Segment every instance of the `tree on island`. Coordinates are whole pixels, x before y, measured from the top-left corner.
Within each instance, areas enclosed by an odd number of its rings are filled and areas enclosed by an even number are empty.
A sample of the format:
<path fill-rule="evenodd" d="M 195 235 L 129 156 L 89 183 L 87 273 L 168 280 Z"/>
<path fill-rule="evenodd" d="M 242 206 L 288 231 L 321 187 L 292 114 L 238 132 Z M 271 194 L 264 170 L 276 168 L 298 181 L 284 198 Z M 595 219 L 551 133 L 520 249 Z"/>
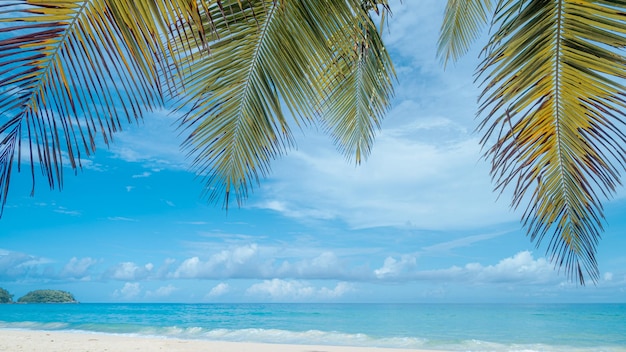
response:
<path fill-rule="evenodd" d="M 13 295 L 9 293 L 6 289 L 0 288 L 0 304 L 12 303 L 13 301 Z"/>
<path fill-rule="evenodd" d="M 12 33 L 0 41 L 0 180 L 0 206 L 5 204 L 13 165 L 21 166 L 20 157 L 30 158 L 33 176 L 38 164 L 51 187 L 61 187 L 64 159 L 75 169 L 80 168 L 82 155 L 94 152 L 97 134 L 107 143 L 125 120 L 132 121 L 164 102 L 184 113 L 180 126 L 189 134 L 183 145 L 193 157 L 192 170 L 204 177 L 208 199 L 228 205 L 234 199 L 239 205 L 262 176 L 268 175 L 270 162 L 293 147 L 293 137 L 282 106 L 287 107 L 299 125 L 319 124 L 330 134 L 340 150 L 357 163 L 366 158 L 393 94 L 394 69 L 374 20 L 376 12 L 384 20 L 390 10 L 386 0 L 169 0 L 135 1 L 58 0 L 52 3 L 30 0 L 15 0 L 2 11 L 0 33 Z M 492 26 L 478 73 L 484 87 L 478 112 L 485 118 L 478 126 L 497 190 L 513 189 L 512 207 L 527 206 L 522 220 L 531 239 L 539 245 L 548 234 L 547 256 L 573 279 L 583 284 L 586 277 L 596 281 L 599 275 L 595 256 L 604 218 L 601 201 L 613 194 L 626 163 L 625 115 L 626 37 L 626 3 L 622 1 L 448 0 L 439 48 L 444 61 L 462 56 L 488 23 Z"/>
<path fill-rule="evenodd" d="M 71 293 L 65 291 L 55 290 L 36 290 L 30 292 L 23 296 L 18 299 L 17 303 L 78 303 L 74 297 Z"/>

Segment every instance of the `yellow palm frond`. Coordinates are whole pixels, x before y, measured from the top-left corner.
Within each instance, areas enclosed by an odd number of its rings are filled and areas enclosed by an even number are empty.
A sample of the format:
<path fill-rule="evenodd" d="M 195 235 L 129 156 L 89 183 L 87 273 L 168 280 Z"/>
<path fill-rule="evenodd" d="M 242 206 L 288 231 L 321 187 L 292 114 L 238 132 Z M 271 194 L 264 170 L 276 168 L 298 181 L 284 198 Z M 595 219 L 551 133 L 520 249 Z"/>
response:
<path fill-rule="evenodd" d="M 486 116 L 478 128 L 485 133 L 482 142 L 488 147 L 486 155 L 493 163 L 493 176 L 498 190 L 510 187 L 514 190 L 512 207 L 528 202 L 523 221 L 532 240 L 539 244 L 549 235 L 547 250 L 556 265 L 564 268 L 568 276 L 584 284 L 586 276 L 595 282 L 599 277 L 595 255 L 603 220 L 601 198 L 612 195 L 625 165 L 626 139 L 624 120 L 626 109 L 624 78 L 626 74 L 626 59 L 622 53 L 626 43 L 626 2 L 563 0 L 557 1 L 533 0 L 529 1 L 500 1 L 495 16 L 496 30 L 490 40 L 487 55 L 479 71 L 486 85 L 481 97 L 480 113 Z"/>

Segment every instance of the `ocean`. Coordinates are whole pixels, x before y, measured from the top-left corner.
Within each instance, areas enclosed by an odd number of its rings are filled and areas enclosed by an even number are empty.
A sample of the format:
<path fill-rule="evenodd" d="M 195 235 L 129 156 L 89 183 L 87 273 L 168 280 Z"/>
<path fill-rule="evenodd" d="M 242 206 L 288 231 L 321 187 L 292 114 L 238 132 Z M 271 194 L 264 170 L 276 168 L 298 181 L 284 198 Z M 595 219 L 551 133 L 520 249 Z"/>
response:
<path fill-rule="evenodd" d="M 91 332 L 172 338 L 321 345 L 364 346 L 472 352 L 549 352 L 626 352 L 626 304 L 206 304 L 26 304 L 0 305 L 0 328 Z"/>

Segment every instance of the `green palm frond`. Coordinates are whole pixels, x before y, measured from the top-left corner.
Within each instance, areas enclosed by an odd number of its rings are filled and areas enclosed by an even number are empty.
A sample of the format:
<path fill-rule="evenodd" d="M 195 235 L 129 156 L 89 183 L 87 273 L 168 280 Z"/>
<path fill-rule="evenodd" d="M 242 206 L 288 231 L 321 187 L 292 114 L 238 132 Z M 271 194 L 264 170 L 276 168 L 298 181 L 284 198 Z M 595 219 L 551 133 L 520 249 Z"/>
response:
<path fill-rule="evenodd" d="M 623 50 L 626 45 L 626 2 L 592 0 L 584 1 L 564 0 L 558 1 L 535 0 L 531 1 L 500 1 L 495 20 L 497 29 L 490 40 L 488 53 L 479 71 L 484 78 L 485 89 L 482 94 L 480 112 L 486 116 L 478 128 L 484 132 L 483 142 L 488 148 L 486 155 L 493 163 L 492 173 L 498 190 L 510 187 L 514 190 L 512 207 L 528 202 L 523 221 L 532 240 L 539 244 L 549 235 L 547 251 L 555 264 L 564 268 L 568 276 L 584 284 L 586 276 L 595 282 L 599 276 L 595 255 L 602 228 L 603 217 L 601 197 L 610 197 L 620 182 L 620 172 L 624 170 L 626 138 L 624 122 L 626 111 L 625 91 L 626 63 Z"/>
<path fill-rule="evenodd" d="M 438 55 L 445 66 L 449 60 L 455 61 L 465 54 L 469 49 L 471 45 L 479 36 L 483 28 L 488 22 L 490 18 L 493 5 L 493 0 L 449 0 L 446 7 L 440 35 L 438 43 Z"/>
<path fill-rule="evenodd" d="M 194 166 L 199 174 L 208 176 L 206 189 L 211 191 L 211 198 L 226 195 L 226 205 L 230 194 L 236 194 L 238 202 L 244 198 L 252 180 L 258 180 L 258 173 L 266 173 L 270 159 L 284 151 L 285 143 L 290 143 L 289 129 L 282 113 L 274 84 L 267 75 L 267 71 L 278 66 L 267 58 L 268 52 L 281 43 L 276 39 L 281 14 L 285 10 L 275 1 L 242 2 L 231 1 L 218 6 L 214 5 L 208 8 L 207 27 L 211 26 L 219 37 L 211 43 L 211 54 L 190 59 L 190 66 L 182 80 L 186 87 L 187 99 L 184 104 L 191 107 L 183 122 L 192 131 L 185 143 L 195 154 Z"/>
<path fill-rule="evenodd" d="M 391 60 L 382 42 L 379 31 L 369 16 L 355 17 L 351 30 L 343 30 L 335 34 L 329 42 L 333 44 L 335 58 L 318 79 L 323 85 L 324 98 L 320 105 L 322 122 L 333 138 L 335 143 L 343 154 L 359 163 L 369 155 L 374 141 L 375 133 L 379 128 L 393 94 L 393 81 L 395 74 Z"/>
<path fill-rule="evenodd" d="M 0 29 L 0 173 L 0 212 L 6 201 L 11 173 L 16 153 L 18 169 L 25 151 L 30 162 L 34 185 L 36 162 L 51 188 L 62 186 L 64 162 L 69 162 L 73 169 L 80 167 L 82 154 L 90 155 L 95 149 L 98 134 L 108 143 L 113 133 L 121 128 L 122 122 L 133 120 L 162 100 L 161 77 L 168 76 L 172 65 L 162 36 L 175 33 L 170 30 L 176 24 L 183 22 L 193 23 L 195 17 L 199 18 L 197 7 L 188 0 L 149 1 L 117 0 L 60 0 L 54 1 L 18 0 L 2 5 L 1 21 L 8 25 Z"/>
<path fill-rule="evenodd" d="M 332 114 L 357 114 L 358 124 L 367 128 L 334 132 L 339 143 L 348 143 L 346 149 L 354 149 L 358 160 L 365 149 L 370 150 L 372 126 L 377 124 L 386 108 L 391 90 L 389 75 L 394 70 L 377 33 L 372 29 L 369 11 L 388 13 L 387 0 L 15 0 L 14 2 L 0 4 L 0 20 L 9 26 L 0 30 L 0 203 L 5 204 L 13 164 L 25 149 L 32 166 L 34 184 L 35 164 L 39 163 L 50 187 L 61 187 L 64 162 L 69 162 L 73 168 L 79 168 L 82 154 L 89 154 L 95 150 L 97 135 L 107 143 L 125 120 L 134 120 L 164 99 L 181 96 L 180 109 L 192 107 L 181 123 L 191 132 L 185 144 L 195 156 L 194 165 L 198 173 L 207 177 L 207 190 L 213 199 L 225 196 L 226 203 L 233 192 L 240 202 L 260 176 L 267 174 L 270 160 L 286 151 L 293 144 L 289 123 L 283 111 L 284 106 L 296 117 L 296 125 L 316 121 L 322 109 Z M 336 88 L 340 81 L 329 84 L 328 77 L 361 75 L 356 81 L 343 88 Z M 327 120 L 340 126 L 355 118 L 353 115 L 335 116 Z M 337 64 L 339 55 L 345 55 L 344 62 Z M 341 32 L 339 43 L 331 42 Z M 361 105 L 347 110 L 346 104 Z"/>
<path fill-rule="evenodd" d="M 276 1 L 272 0 L 242 1 L 231 0 L 208 8 L 206 29 L 211 28 L 215 35 L 209 42 L 211 49 L 210 55 L 195 55 L 188 58 L 186 73 L 181 80 L 185 84 L 187 96 L 181 103 L 181 109 L 190 108 L 182 122 L 191 133 L 185 144 L 194 158 L 195 171 L 204 178 L 209 198 L 214 201 L 222 199 L 227 208 L 232 195 L 239 204 L 255 184 L 269 172 L 270 161 L 282 154 L 293 145 L 290 123 L 283 112 L 284 106 L 294 115 L 296 124 L 313 122 L 318 114 L 318 102 L 333 94 L 333 98 L 347 104 L 354 103 L 355 92 L 333 88 L 343 82 L 324 83 L 320 77 L 338 76 L 337 72 L 348 67 L 335 64 L 337 53 L 350 53 L 348 60 L 354 62 L 357 46 L 367 44 L 356 41 L 365 38 L 365 29 L 355 25 L 355 20 L 370 16 L 359 1 L 306 0 Z M 377 115 L 355 117 L 376 121 Z M 354 121 L 355 114 L 341 116 L 346 120 Z M 332 37 L 338 33 L 344 36 L 339 43 Z M 370 138 L 365 130 L 350 133 L 365 133 L 364 138 Z M 378 94 L 373 86 L 368 94 Z M 376 103 L 382 99 L 375 96 Z"/>

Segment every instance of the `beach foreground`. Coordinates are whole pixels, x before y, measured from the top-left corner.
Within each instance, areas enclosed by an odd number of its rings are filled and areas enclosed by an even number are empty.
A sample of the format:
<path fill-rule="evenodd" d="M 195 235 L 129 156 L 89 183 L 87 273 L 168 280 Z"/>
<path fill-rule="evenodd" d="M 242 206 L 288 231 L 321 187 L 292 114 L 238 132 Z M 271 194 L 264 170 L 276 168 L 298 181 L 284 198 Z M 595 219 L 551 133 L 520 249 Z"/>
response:
<path fill-rule="evenodd" d="M 153 337 L 138 337 L 126 335 L 117 335 L 90 333 L 51 331 L 12 330 L 0 330 L 0 351 L 21 352 L 121 352 L 151 352 L 156 351 L 179 352 L 200 352 L 204 351 L 217 352 L 409 352 L 429 352 L 424 350 L 417 350 L 365 347 L 327 346 L 277 344 L 248 343 L 244 342 L 229 342 L 198 340 L 170 339 Z"/>

